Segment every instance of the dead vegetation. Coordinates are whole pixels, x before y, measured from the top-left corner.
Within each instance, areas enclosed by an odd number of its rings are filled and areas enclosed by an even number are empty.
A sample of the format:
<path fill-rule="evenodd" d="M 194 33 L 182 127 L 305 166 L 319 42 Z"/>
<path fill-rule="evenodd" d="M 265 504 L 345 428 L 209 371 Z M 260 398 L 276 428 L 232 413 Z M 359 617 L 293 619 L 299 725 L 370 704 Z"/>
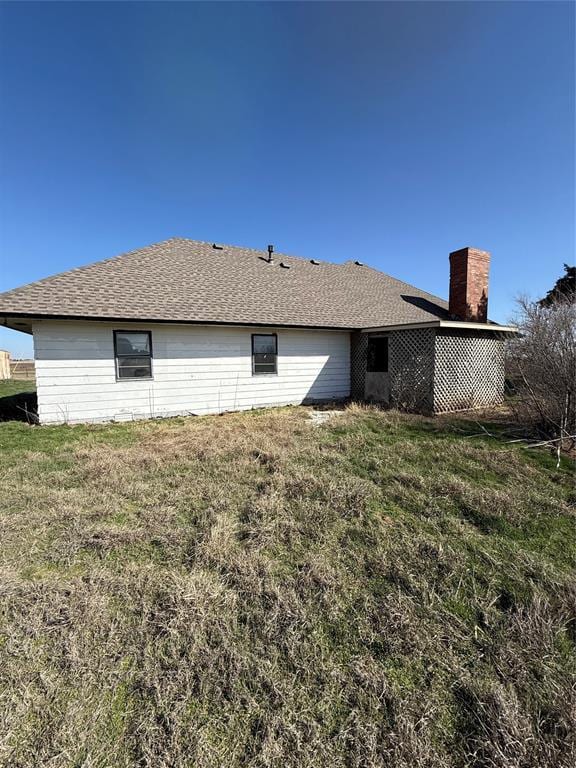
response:
<path fill-rule="evenodd" d="M 508 345 L 507 373 L 515 395 L 510 400 L 517 422 L 526 426 L 542 439 L 550 440 L 558 445 L 558 455 L 561 450 L 572 450 L 576 445 L 576 303 L 573 292 L 565 295 L 560 294 L 551 302 L 533 302 L 524 297 L 518 299 L 516 322 L 521 332 L 520 336 Z"/>
<path fill-rule="evenodd" d="M 112 426 L 39 428 L 7 423 L 0 430 L 2 461 L 0 680 L 0 764 L 8 766 L 203 768 L 244 766 L 392 768 L 478 766 L 484 768 L 571 767 L 575 761 L 575 497 L 570 466 L 554 470 L 554 459 L 487 436 L 468 439 L 479 427 L 462 420 L 431 420 L 353 406 L 319 427 L 311 425 L 303 408 Z"/>

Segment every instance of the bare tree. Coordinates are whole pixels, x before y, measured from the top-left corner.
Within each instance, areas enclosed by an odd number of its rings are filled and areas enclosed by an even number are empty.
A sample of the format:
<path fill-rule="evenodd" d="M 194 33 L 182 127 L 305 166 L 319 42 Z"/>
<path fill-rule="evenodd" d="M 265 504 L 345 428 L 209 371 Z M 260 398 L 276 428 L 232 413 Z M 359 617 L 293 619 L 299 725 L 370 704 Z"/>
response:
<path fill-rule="evenodd" d="M 537 430 L 542 436 L 556 440 L 563 447 L 572 447 L 576 441 L 576 304 L 571 295 L 559 296 L 552 303 L 535 302 L 523 297 L 517 299 L 518 311 L 515 321 L 522 335 L 510 343 L 507 357 L 508 377 L 513 383 L 515 394 L 512 403 L 521 421 Z"/>

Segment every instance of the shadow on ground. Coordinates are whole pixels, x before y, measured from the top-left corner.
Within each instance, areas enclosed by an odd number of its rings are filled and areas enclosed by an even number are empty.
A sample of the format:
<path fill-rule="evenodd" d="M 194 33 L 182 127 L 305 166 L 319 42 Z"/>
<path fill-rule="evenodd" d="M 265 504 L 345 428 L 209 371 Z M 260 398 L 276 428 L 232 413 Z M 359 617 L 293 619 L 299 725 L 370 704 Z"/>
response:
<path fill-rule="evenodd" d="M 22 392 L 7 396 L 0 397 L 0 422 L 13 421 L 21 421 L 29 423 L 37 423 L 38 419 L 37 414 L 37 397 L 36 392 Z"/>

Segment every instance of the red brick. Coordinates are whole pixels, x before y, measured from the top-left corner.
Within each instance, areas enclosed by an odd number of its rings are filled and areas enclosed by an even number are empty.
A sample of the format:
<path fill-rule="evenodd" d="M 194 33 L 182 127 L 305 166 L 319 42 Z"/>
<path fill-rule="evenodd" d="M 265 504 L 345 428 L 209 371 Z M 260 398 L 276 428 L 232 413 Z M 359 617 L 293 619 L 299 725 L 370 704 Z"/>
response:
<path fill-rule="evenodd" d="M 488 282 L 490 259 L 490 253 L 482 250 L 467 247 L 454 252 L 450 253 L 450 281 L 449 312 L 456 319 L 466 321 L 487 322 L 488 300 Z"/>

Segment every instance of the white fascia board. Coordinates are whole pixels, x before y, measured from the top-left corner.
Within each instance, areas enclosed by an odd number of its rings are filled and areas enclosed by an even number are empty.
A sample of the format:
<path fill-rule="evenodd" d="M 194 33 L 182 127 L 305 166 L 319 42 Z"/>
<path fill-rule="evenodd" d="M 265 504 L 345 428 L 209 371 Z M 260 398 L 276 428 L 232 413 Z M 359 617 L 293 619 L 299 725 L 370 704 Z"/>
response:
<path fill-rule="evenodd" d="M 517 335 L 519 332 L 517 328 L 513 326 L 505 326 L 485 323 L 445 320 L 434 320 L 425 322 L 401 324 L 362 329 L 362 333 L 373 333 L 415 329 L 436 328 L 446 328 L 466 330 L 474 330 L 491 331 L 495 333 L 500 333 L 512 335 Z"/>

